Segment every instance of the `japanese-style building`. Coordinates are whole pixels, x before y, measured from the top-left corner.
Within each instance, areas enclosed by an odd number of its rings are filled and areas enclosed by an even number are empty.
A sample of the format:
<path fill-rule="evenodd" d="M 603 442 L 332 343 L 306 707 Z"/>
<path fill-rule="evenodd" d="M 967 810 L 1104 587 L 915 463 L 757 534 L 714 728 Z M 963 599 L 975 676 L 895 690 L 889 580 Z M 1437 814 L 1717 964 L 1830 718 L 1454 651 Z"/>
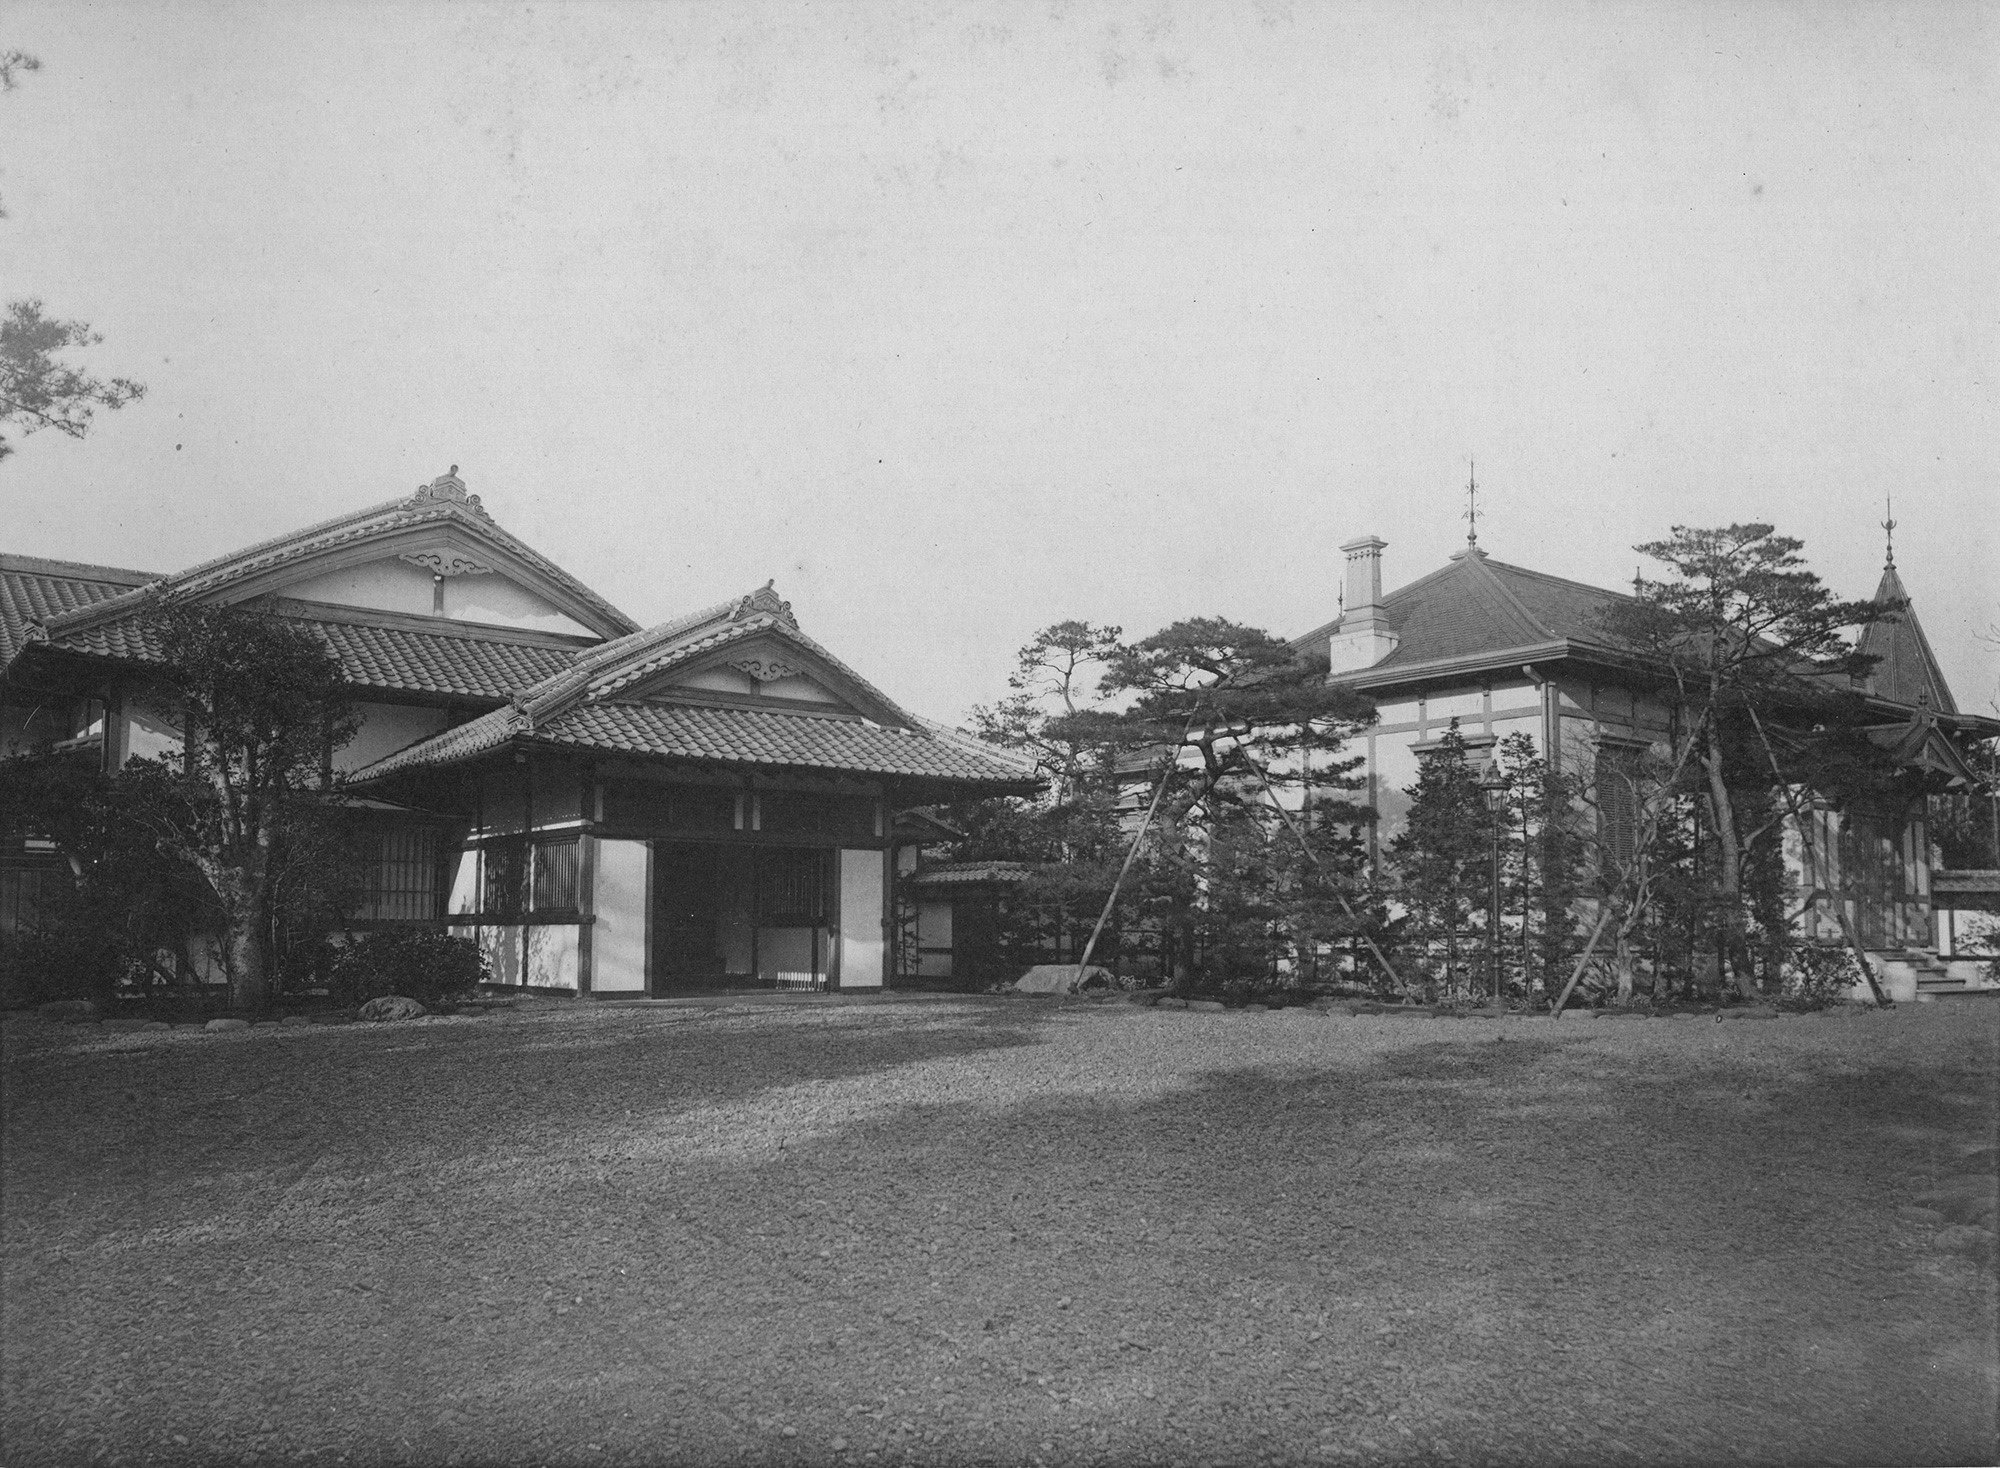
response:
<path fill-rule="evenodd" d="M 1344 610 L 1333 620 L 1293 640 L 1296 647 L 1326 651 L 1331 677 L 1370 697 L 1380 717 L 1364 738 L 1366 798 L 1379 815 L 1367 838 L 1377 857 L 1404 823 L 1421 760 L 1455 724 L 1472 760 L 1483 764 L 1509 734 L 1526 734 L 1542 757 L 1599 782 L 1598 820 L 1616 822 L 1631 785 L 1606 778 L 1624 762 L 1669 744 L 1678 725 L 1668 686 L 1607 628 L 1607 612 L 1627 596 L 1492 559 L 1472 540 L 1445 565 L 1391 592 L 1382 590 L 1382 538 L 1367 536 L 1347 542 Z M 1878 658 L 1864 688 L 1870 736 L 1915 777 L 1906 807 L 1887 815 L 1814 808 L 1816 866 L 1794 828 L 1787 831 L 1786 858 L 1805 903 L 1802 920 L 1812 938 L 1833 944 L 1843 937 L 1836 904 L 1843 904 L 1873 965 L 1895 997 L 1984 985 L 1983 964 L 1952 957 L 1952 921 L 1940 925 L 1923 786 L 1966 791 L 1979 785 L 1966 753 L 1972 744 L 2000 736 L 2000 721 L 1959 710 L 1912 606 L 1864 629 L 1859 649 Z M 1874 597 L 1886 605 L 1910 600 L 1890 554 Z"/>
<path fill-rule="evenodd" d="M 646 629 L 495 523 L 454 470 L 412 494 L 166 575 L 13 556 L 0 561 L 0 755 L 55 744 L 115 768 L 133 756 L 169 754 L 179 746 L 179 713 L 154 696 L 147 670 L 164 656 L 146 614 L 170 600 L 255 605 L 313 629 L 338 659 L 363 718 L 356 738 L 328 754 L 329 772 L 368 831 L 375 861 L 355 928 L 438 923 L 479 940 L 497 982 L 586 995 L 635 995 L 711 986 L 878 989 L 893 980 L 894 826 L 899 812 L 967 795 L 1031 791 L 1035 779 L 1005 753 L 910 714 L 808 635 L 771 585 Z M 52 850 L 15 831 L 0 854 L 0 946 L 57 868 Z"/>

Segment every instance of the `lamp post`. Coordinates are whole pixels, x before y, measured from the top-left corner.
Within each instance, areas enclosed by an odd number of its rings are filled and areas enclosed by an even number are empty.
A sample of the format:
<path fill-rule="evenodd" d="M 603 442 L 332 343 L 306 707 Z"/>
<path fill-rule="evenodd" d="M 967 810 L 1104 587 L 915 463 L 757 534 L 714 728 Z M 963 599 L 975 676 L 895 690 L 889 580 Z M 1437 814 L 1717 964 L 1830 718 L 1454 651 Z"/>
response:
<path fill-rule="evenodd" d="M 1500 932 L 1501 891 L 1500 872 L 1500 830 L 1505 815 L 1509 783 L 1494 764 L 1489 766 L 1478 782 L 1489 814 L 1490 848 L 1491 856 L 1487 944 L 1490 989 L 1493 1002 L 1501 1001 Z"/>

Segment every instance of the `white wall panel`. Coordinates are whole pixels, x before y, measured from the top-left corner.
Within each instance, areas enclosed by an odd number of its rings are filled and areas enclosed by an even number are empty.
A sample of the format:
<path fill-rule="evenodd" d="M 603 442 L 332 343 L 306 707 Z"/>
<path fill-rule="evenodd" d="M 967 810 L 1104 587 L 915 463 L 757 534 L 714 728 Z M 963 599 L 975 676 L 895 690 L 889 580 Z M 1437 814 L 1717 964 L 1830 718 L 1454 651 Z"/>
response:
<path fill-rule="evenodd" d="M 839 853 L 840 981 L 842 989 L 880 988 L 885 981 L 888 947 L 884 933 L 886 857 L 884 851 L 843 849 Z"/>
<path fill-rule="evenodd" d="M 642 992 L 646 987 L 646 921 L 649 892 L 647 846 L 643 841 L 597 840 L 595 879 L 595 919 L 592 942 L 592 992 Z"/>

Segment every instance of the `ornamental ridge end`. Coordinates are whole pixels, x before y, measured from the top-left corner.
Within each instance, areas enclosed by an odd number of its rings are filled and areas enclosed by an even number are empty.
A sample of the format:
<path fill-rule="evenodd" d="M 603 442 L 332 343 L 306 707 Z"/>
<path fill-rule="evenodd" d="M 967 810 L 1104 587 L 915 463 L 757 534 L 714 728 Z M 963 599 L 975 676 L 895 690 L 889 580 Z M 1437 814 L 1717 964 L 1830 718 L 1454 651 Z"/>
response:
<path fill-rule="evenodd" d="M 729 621 L 738 621 L 755 614 L 766 614 L 778 618 L 797 631 L 798 623 L 789 602 L 785 601 L 774 591 L 774 577 L 759 590 L 741 597 L 729 615 Z"/>
<path fill-rule="evenodd" d="M 468 494 L 465 483 L 458 475 L 458 465 L 452 464 L 447 473 L 427 483 L 421 484 L 407 502 L 413 508 L 429 503 L 444 503 L 461 505 L 490 522 L 491 517 L 484 509 L 478 496 Z"/>

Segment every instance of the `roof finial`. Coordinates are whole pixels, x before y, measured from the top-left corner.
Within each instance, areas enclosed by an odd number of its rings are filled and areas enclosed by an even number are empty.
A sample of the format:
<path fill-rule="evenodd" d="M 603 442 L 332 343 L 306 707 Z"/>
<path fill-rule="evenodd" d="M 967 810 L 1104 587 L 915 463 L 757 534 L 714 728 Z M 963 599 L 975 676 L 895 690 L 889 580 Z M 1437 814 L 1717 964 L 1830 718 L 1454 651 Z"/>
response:
<path fill-rule="evenodd" d="M 1894 567 L 1893 542 L 1893 532 L 1897 523 L 1893 517 L 1893 506 L 1892 497 L 1885 495 L 1885 513 L 1887 517 L 1882 523 L 1885 533 L 1885 564 L 1889 567 Z"/>
<path fill-rule="evenodd" d="M 1468 462 L 1469 472 L 1467 491 L 1468 495 L 1468 509 L 1462 517 L 1468 521 L 1467 546 L 1477 548 L 1476 464 L 1469 458 Z"/>

